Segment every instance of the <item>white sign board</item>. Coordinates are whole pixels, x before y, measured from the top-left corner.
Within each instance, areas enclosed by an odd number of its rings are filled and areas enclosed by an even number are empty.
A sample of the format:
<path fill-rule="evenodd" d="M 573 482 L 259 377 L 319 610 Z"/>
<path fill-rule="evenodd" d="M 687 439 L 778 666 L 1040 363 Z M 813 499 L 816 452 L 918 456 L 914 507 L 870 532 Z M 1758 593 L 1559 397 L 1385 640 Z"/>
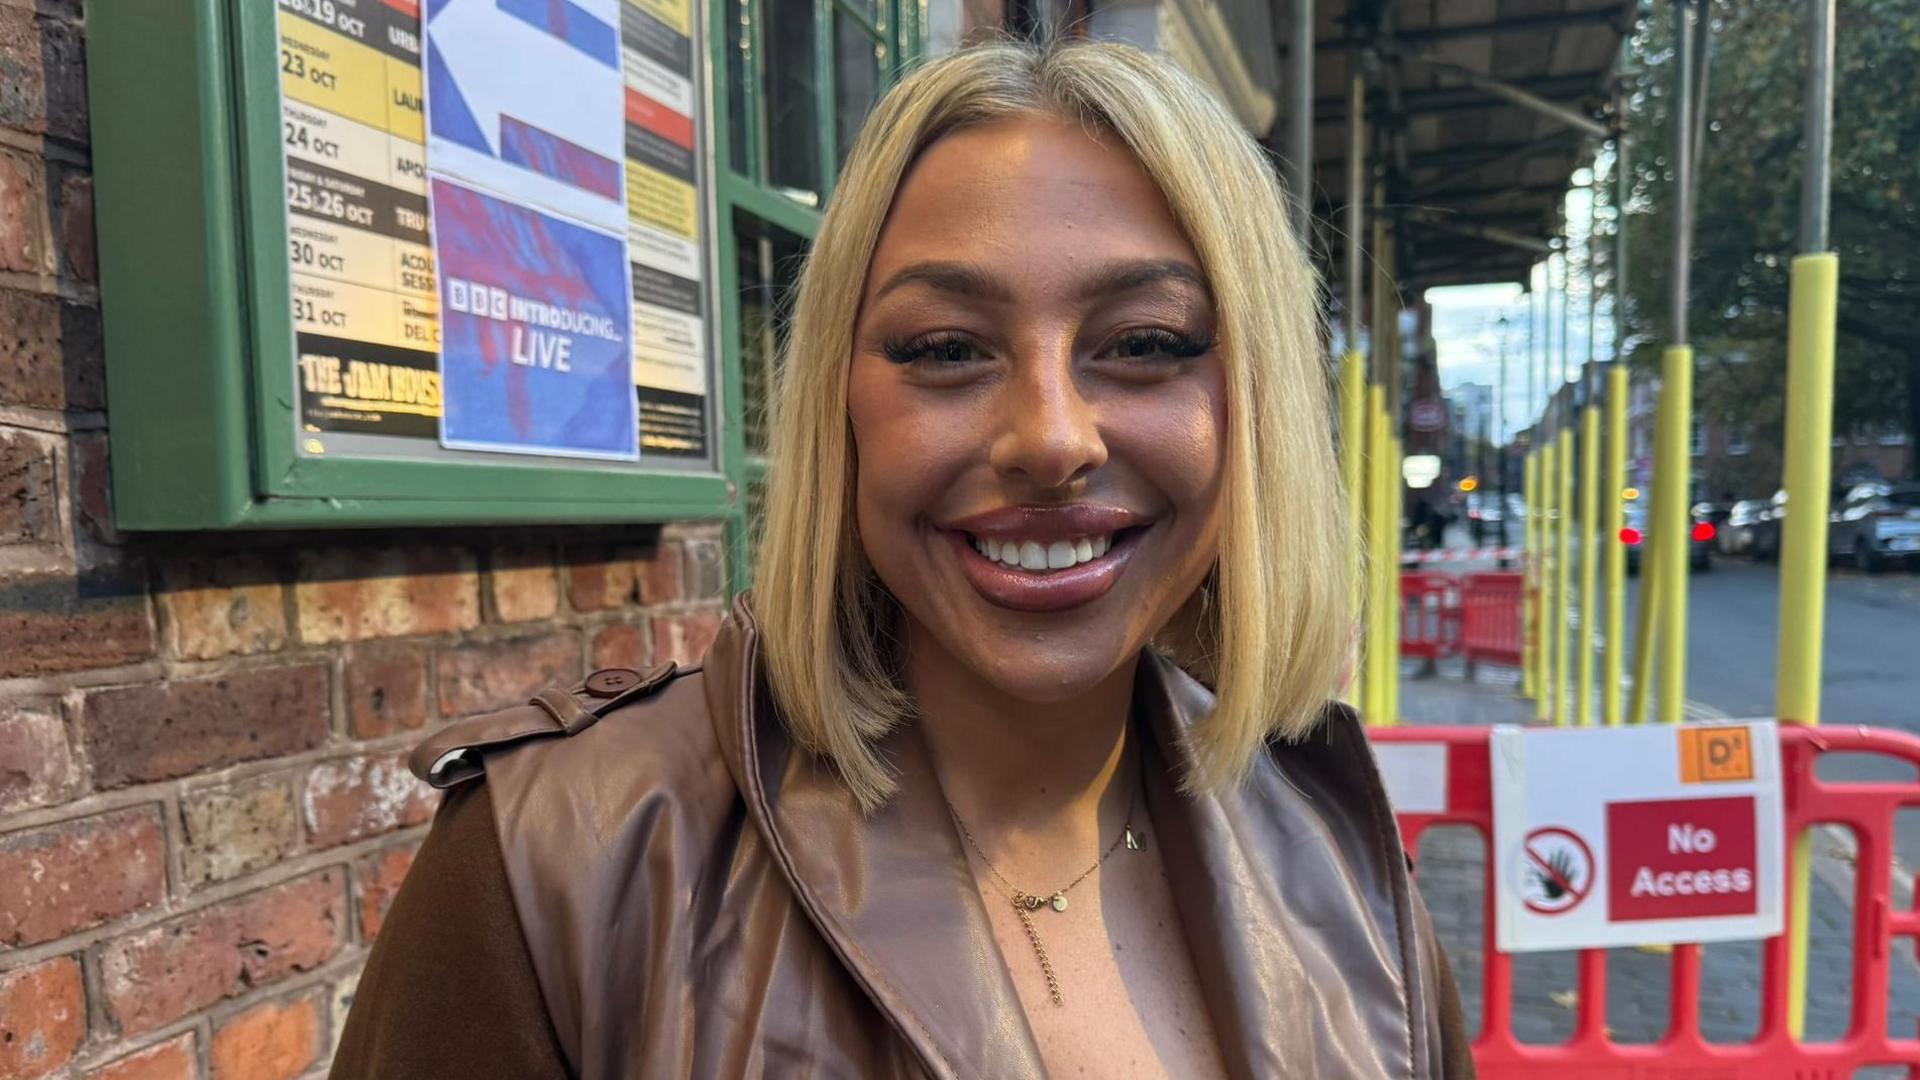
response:
<path fill-rule="evenodd" d="M 1765 938 L 1782 932 L 1783 829 L 1778 736 L 1774 722 L 1752 722 L 1573 729 L 1494 728 L 1490 743 L 1494 826 L 1496 947 L 1509 952 Z"/>

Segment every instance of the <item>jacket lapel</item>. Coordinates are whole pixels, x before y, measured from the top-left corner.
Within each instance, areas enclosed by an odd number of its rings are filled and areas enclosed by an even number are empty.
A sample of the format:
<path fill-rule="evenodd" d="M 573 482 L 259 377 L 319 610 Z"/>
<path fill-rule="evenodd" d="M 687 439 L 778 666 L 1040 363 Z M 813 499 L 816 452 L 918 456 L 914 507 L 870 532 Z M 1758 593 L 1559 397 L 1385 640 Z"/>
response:
<path fill-rule="evenodd" d="M 743 599 L 707 658 L 709 706 L 722 746 L 749 810 L 812 922 L 933 1076 L 945 1078 L 1044 1076 L 1038 1049 L 999 951 L 920 739 L 900 731 L 889 737 L 881 747 L 900 776 L 900 792 L 873 816 L 864 815 L 825 762 L 795 747 L 763 691 L 755 625 Z"/>
<path fill-rule="evenodd" d="M 1370 1077 L 1411 1075 L 1409 1028 L 1395 889 L 1379 876 L 1394 874 L 1381 851 L 1398 852 L 1398 839 L 1381 836 L 1371 800 L 1379 788 L 1369 758 L 1362 769 L 1347 760 L 1325 768 L 1327 752 L 1351 753 L 1350 737 L 1359 735 L 1350 715 L 1332 709 L 1304 747 L 1277 745 L 1259 758 L 1246 783 L 1218 797 L 1185 795 L 1176 786 L 1193 765 L 1186 732 L 1212 708 L 1212 695 L 1168 659 L 1150 652 L 1140 666 L 1134 706 L 1161 767 L 1149 769 L 1148 805 L 1191 954 L 1228 1070 L 1237 1077 Z"/>

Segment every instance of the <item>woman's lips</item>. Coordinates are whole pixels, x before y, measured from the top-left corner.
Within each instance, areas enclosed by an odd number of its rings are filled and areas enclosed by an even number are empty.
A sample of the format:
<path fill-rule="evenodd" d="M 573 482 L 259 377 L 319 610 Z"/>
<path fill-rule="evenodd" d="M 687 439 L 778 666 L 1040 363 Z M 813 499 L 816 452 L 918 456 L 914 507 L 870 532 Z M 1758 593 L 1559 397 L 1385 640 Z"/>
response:
<path fill-rule="evenodd" d="M 1099 598 L 1113 587 L 1137 546 L 1142 529 L 1134 529 L 1115 535 L 1105 553 L 1066 568 L 1046 570 L 1028 570 L 988 558 L 976 548 L 971 534 L 957 529 L 942 529 L 971 584 L 986 600 L 1001 607 L 1024 612 L 1056 612 L 1076 608 Z"/>

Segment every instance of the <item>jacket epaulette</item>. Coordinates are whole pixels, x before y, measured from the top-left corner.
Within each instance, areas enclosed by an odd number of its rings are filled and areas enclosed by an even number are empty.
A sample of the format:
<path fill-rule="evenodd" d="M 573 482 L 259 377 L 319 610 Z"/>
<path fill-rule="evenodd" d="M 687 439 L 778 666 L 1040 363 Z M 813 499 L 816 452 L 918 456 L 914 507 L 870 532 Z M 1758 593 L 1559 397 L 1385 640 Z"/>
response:
<path fill-rule="evenodd" d="M 625 668 L 599 669 L 568 690 L 553 685 L 540 691 L 528 703 L 456 721 L 443 727 L 416 747 L 409 757 L 409 768 L 420 779 L 437 788 L 447 789 L 483 775 L 483 755 L 527 741 L 553 737 L 572 737 L 589 728 L 617 708 L 653 694 L 676 678 L 700 671 L 700 665 L 684 667 L 668 661 L 643 672 Z"/>

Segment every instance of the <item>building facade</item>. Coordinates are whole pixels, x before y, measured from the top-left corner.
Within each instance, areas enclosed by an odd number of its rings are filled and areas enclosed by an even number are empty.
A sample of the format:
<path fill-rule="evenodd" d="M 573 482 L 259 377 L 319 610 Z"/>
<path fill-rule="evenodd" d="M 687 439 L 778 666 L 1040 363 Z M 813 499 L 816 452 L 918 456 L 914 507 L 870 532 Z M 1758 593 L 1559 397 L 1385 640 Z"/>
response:
<path fill-rule="evenodd" d="M 722 439 L 738 440 L 748 479 L 730 509 L 713 517 L 580 526 L 554 522 L 342 529 L 325 522 L 266 531 L 124 529 L 113 502 L 141 467 L 112 453 L 114 423 L 139 400 L 108 409 L 108 369 L 141 362 L 142 343 L 106 345 L 115 316 L 138 299 L 101 290 L 102 252 L 123 258 L 131 237 L 95 227 L 95 125 L 89 109 L 89 14 L 78 0 L 0 4 L 0 727 L 0 1076 L 282 1078 L 322 1071 L 353 996 L 356 976 L 437 804 L 404 768 L 404 753 L 436 724 L 508 705 L 595 668 L 697 660 L 714 634 L 740 572 L 766 446 L 764 420 L 786 297 L 855 131 L 890 81 L 925 55 L 1035 22 L 1034 8 L 1000 1 L 726 0 L 690 7 L 708 34 L 697 87 L 711 103 L 712 200 L 703 210 L 716 267 L 713 348 L 739 399 L 717 413 Z M 1163 0 L 1068 12 L 1072 25 L 1169 53 L 1210 81 L 1257 134 L 1273 122 L 1276 61 L 1265 5 Z M 183 439 L 202 420 L 181 416 Z"/>

